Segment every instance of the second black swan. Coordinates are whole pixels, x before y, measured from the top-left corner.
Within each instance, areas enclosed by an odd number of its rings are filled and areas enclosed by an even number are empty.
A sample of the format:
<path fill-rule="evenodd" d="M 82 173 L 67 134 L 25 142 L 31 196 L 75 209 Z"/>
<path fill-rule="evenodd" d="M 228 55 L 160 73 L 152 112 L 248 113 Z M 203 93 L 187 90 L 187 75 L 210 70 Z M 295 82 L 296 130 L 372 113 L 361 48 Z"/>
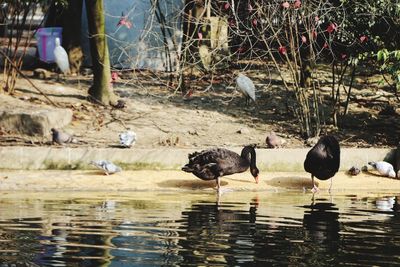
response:
<path fill-rule="evenodd" d="M 340 148 L 339 143 L 335 137 L 331 135 L 327 135 L 322 137 L 321 137 L 317 143 L 308 153 L 304 162 L 304 170 L 312 174 L 311 175 L 313 186 L 312 192 L 314 192 L 318 190 L 317 186 L 315 185 L 314 178 L 315 177 L 321 180 L 326 180 L 333 177 L 339 169 L 340 163 Z M 331 189 L 332 185 L 332 179 L 331 184 L 329 190 Z"/>

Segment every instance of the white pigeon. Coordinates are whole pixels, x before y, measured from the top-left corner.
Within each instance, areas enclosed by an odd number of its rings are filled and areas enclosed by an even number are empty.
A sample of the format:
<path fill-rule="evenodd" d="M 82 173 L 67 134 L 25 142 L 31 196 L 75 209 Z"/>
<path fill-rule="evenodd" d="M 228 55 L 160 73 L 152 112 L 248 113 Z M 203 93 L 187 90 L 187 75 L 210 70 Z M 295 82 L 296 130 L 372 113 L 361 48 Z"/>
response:
<path fill-rule="evenodd" d="M 119 134 L 120 144 L 125 147 L 129 147 L 133 146 L 136 142 L 137 140 L 137 136 L 135 132 L 131 131 L 127 131 Z"/>
<path fill-rule="evenodd" d="M 68 55 L 66 51 L 60 44 L 60 40 L 57 36 L 55 39 L 55 46 L 54 51 L 55 61 L 60 70 L 65 74 L 69 72 L 70 70 Z"/>
<path fill-rule="evenodd" d="M 105 160 L 98 160 L 94 161 L 91 161 L 90 164 L 93 165 L 99 169 L 101 169 L 107 175 L 114 174 L 114 173 L 122 171 L 122 169 L 118 166 L 109 161 Z"/>
<path fill-rule="evenodd" d="M 236 85 L 244 95 L 246 98 L 246 104 L 250 104 L 249 103 L 250 98 L 252 101 L 256 102 L 255 89 L 255 88 L 254 84 L 250 78 L 245 75 L 241 73 L 239 73 L 236 79 Z"/>
<path fill-rule="evenodd" d="M 393 168 L 392 164 L 389 163 L 384 161 L 380 161 L 378 162 L 368 162 L 368 164 L 372 166 L 375 170 L 377 170 L 380 175 L 388 177 L 395 178 L 396 176 L 396 174 Z"/>

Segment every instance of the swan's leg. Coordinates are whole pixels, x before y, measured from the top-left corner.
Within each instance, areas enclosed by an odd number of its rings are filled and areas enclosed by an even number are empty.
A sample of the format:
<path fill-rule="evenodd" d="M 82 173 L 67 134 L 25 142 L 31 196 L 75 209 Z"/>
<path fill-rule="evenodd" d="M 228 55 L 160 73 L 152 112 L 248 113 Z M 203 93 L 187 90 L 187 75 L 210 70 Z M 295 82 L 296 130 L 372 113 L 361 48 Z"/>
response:
<path fill-rule="evenodd" d="M 317 186 L 316 186 L 314 181 L 314 177 L 312 174 L 312 178 L 311 176 L 312 180 L 313 188 L 310 190 L 314 193 L 317 192 L 319 190 Z"/>
<path fill-rule="evenodd" d="M 331 190 L 333 181 L 333 178 L 330 178 L 330 186 L 328 191 L 330 194 Z"/>
<path fill-rule="evenodd" d="M 220 192 L 220 177 L 217 177 L 216 181 L 217 183 L 217 191 Z"/>

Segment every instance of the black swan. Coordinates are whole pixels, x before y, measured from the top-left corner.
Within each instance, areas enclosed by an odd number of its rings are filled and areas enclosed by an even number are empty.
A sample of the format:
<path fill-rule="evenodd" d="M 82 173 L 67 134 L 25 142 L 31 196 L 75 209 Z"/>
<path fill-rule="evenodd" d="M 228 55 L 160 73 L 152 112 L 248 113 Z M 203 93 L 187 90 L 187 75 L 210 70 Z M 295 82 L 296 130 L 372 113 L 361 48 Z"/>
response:
<path fill-rule="evenodd" d="M 334 176 L 337 171 L 338 171 L 340 163 L 340 147 L 338 142 L 335 137 L 330 135 L 322 136 L 317 143 L 308 153 L 304 162 L 304 170 L 312 174 L 311 175 L 313 186 L 312 192 L 316 192 L 318 189 L 314 182 L 314 176 L 321 180 L 326 180 Z M 329 190 L 329 192 L 332 186 L 332 179 Z"/>
<path fill-rule="evenodd" d="M 217 184 L 217 190 L 220 191 L 220 177 L 237 173 L 245 172 L 250 166 L 250 171 L 257 184 L 259 171 L 256 165 L 256 154 L 254 146 L 245 146 L 242 150 L 240 155 L 227 149 L 221 148 L 215 148 L 192 153 L 188 155 L 189 163 L 182 167 L 183 171 L 192 173 L 199 178 L 203 180 L 216 180 Z"/>
<path fill-rule="evenodd" d="M 400 179 L 400 145 L 399 145 L 396 150 L 395 157 L 395 162 L 394 166 L 397 178 Z"/>

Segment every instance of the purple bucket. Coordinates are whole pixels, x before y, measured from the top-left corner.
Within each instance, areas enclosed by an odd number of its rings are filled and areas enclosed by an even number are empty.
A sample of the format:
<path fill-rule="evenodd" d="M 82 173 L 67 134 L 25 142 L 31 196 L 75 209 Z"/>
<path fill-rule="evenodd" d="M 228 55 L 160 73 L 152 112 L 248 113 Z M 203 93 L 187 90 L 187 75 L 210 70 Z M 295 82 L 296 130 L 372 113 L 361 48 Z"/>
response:
<path fill-rule="evenodd" d="M 54 52 L 55 44 L 55 39 L 57 36 L 60 40 L 60 43 L 62 43 L 62 27 L 49 27 L 47 28 L 39 28 L 36 33 L 35 36 L 37 40 L 37 44 L 39 55 L 40 60 L 48 63 L 52 63 L 55 62 Z"/>

